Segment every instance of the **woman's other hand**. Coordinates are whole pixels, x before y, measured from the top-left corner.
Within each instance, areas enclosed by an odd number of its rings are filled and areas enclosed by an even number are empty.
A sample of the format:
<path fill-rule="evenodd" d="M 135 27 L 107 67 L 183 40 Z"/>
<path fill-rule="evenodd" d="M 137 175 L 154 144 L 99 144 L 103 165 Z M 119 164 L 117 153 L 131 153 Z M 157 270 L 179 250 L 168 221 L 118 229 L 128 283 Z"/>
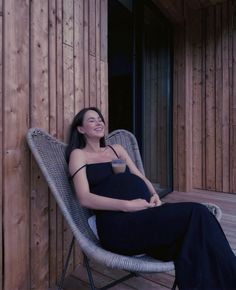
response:
<path fill-rule="evenodd" d="M 127 201 L 125 209 L 126 212 L 133 212 L 143 210 L 149 208 L 151 208 L 155 206 L 154 203 L 148 202 L 144 199 L 135 199 Z"/>
<path fill-rule="evenodd" d="M 150 203 L 154 205 L 152 206 L 160 206 L 162 203 L 157 193 L 156 193 L 153 195 L 152 196 L 150 200 Z"/>

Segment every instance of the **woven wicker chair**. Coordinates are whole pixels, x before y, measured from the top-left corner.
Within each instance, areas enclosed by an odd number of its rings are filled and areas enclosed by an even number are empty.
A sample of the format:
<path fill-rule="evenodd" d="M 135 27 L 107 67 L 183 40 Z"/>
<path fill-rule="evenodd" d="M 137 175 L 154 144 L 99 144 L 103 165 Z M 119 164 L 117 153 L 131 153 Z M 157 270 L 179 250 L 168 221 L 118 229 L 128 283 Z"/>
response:
<path fill-rule="evenodd" d="M 81 207 L 76 197 L 68 177 L 69 175 L 65 158 L 65 150 L 66 144 L 61 142 L 42 130 L 37 128 L 30 128 L 27 134 L 27 142 L 48 184 L 50 189 L 56 200 L 60 208 L 74 235 L 70 246 L 68 255 L 58 289 L 62 288 L 72 248 L 75 240 L 78 242 L 85 258 L 85 263 L 88 274 L 91 289 L 96 290 L 94 283 L 91 270 L 89 264 L 89 258 L 107 267 L 125 270 L 131 272 L 124 277 L 100 289 L 107 289 L 131 277 L 135 276 L 139 273 L 145 273 L 166 272 L 174 270 L 174 266 L 173 262 L 163 262 L 144 255 L 140 257 L 120 255 L 106 250 L 102 248 L 99 241 L 94 234 L 88 224 L 88 219 L 91 215 L 91 211 L 85 208 Z M 141 172 L 144 172 L 139 150 L 136 139 L 130 132 L 123 130 L 116 130 L 108 135 L 106 139 L 108 144 L 118 143 L 124 146 Z M 206 204 L 211 212 L 219 219 L 221 218 L 221 212 L 220 208 L 212 204 Z M 172 289 L 176 288 L 175 282 Z"/>

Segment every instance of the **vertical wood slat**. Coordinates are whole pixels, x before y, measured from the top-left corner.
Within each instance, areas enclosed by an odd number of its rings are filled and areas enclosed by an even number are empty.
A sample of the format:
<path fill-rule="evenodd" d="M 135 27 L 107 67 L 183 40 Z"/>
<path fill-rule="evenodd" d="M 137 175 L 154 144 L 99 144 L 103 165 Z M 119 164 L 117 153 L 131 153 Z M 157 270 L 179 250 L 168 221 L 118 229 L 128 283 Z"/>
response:
<path fill-rule="evenodd" d="M 74 57 L 74 62 L 75 84 L 75 112 L 77 112 L 85 106 L 85 98 L 84 87 L 85 83 L 84 70 L 84 39 L 83 41 L 84 35 L 83 27 L 84 15 L 83 13 L 84 9 L 83 4 L 84 0 L 79 0 L 74 2 Z"/>
<path fill-rule="evenodd" d="M 194 175 L 193 182 L 193 188 L 202 188 L 202 140 L 201 136 L 202 130 L 202 105 L 201 98 L 202 76 L 202 32 L 201 11 L 196 11 L 193 16 L 193 31 L 192 29 L 193 45 L 193 145 L 192 143 L 193 149 L 193 177 Z"/>
<path fill-rule="evenodd" d="M 2 59 L 3 53 L 2 49 L 3 47 L 3 41 L 1 41 L 3 38 L 3 27 L 2 6 L 2 0 L 0 0 L 0 214 L 0 265 L 0 269 L 2 269 L 3 269 L 3 226 L 3 195 L 3 57 Z M 0 290 L 2 290 L 3 284 L 3 271 L 1 270 L 0 277 Z"/>
<path fill-rule="evenodd" d="M 147 96 L 151 96 L 151 64 L 150 59 L 151 61 L 150 44 L 150 38 L 147 31 L 144 33 L 148 35 L 145 38 L 145 44 L 144 42 L 145 52 L 144 68 L 145 82 L 145 91 Z M 145 168 L 146 168 L 146 175 L 151 177 L 150 166 L 147 166 L 147 164 L 150 164 L 150 158 L 151 150 L 150 145 L 151 147 L 151 142 L 143 142 L 144 152 L 143 160 Z M 145 111 L 143 112 L 150 112 L 150 100 L 149 98 L 145 99 L 144 106 L 143 110 Z M 150 131 L 151 130 L 148 130 L 144 129 L 144 137 L 143 135 L 144 140 L 151 140 Z M 150 114 L 145 114 L 145 123 L 146 125 L 151 123 L 151 114 L 149 113 Z"/>
<path fill-rule="evenodd" d="M 176 32 L 174 32 L 174 51 L 173 72 L 173 141 L 174 139 L 173 146 L 173 189 L 177 191 L 179 187 L 178 170 L 178 125 L 177 127 L 178 121 L 178 96 L 177 92 L 178 88 L 178 63 L 177 52 L 178 38 L 176 34 Z"/>
<path fill-rule="evenodd" d="M 52 0 L 48 2 L 49 26 L 49 35 L 48 39 L 49 45 L 49 111 L 50 116 L 49 121 L 49 131 L 53 136 L 57 136 L 57 89 L 56 74 L 57 68 L 56 66 L 57 62 L 56 55 L 57 57 L 56 36 L 56 0 Z M 57 277 L 56 266 L 56 240 L 57 242 L 56 229 L 57 224 L 56 217 L 57 208 L 56 201 L 50 193 L 49 198 L 49 260 L 48 258 L 49 266 L 49 287 L 53 286 L 55 282 Z"/>
<path fill-rule="evenodd" d="M 107 9 L 108 4 L 107 0 L 100 0 L 100 21 L 101 25 L 100 32 L 100 45 L 101 49 L 100 51 L 100 55 L 101 63 L 100 61 L 101 77 L 101 101 L 100 105 L 101 111 L 104 116 L 106 124 L 108 124 L 108 112 L 109 114 L 108 107 L 108 64 L 107 39 L 108 12 Z"/>
<path fill-rule="evenodd" d="M 208 10 L 207 24 L 206 47 L 206 93 L 205 97 L 206 103 L 206 184 L 207 188 L 211 189 L 215 189 L 215 78 L 214 74 L 215 68 L 214 42 L 214 7 L 210 7 Z"/>
<path fill-rule="evenodd" d="M 89 94 L 90 102 L 90 106 L 95 106 L 97 105 L 96 96 L 96 1 L 94 0 L 89 0 L 89 51 L 89 75 L 90 85 Z"/>
<path fill-rule="evenodd" d="M 73 45 L 74 47 L 73 31 L 74 27 L 73 26 L 74 13 L 73 0 L 63 1 L 63 81 L 64 85 L 63 89 L 64 111 L 64 140 L 66 140 L 67 136 L 68 127 L 74 115 L 74 66 L 73 62 L 74 56 Z"/>
<path fill-rule="evenodd" d="M 235 81 L 236 77 L 236 5 L 235 1 L 231 0 L 230 3 L 231 5 L 229 9 L 232 12 L 231 16 L 232 44 L 232 75 L 231 80 L 232 78 L 232 83 L 231 106 L 231 121 L 230 140 L 230 154 L 231 152 L 230 159 L 230 191 L 235 193 L 236 191 L 236 85 Z"/>
<path fill-rule="evenodd" d="M 185 171 L 186 173 L 185 190 L 188 191 L 192 188 L 192 180 L 193 182 L 192 169 L 193 148 L 192 139 L 192 112 L 193 108 L 192 104 L 193 100 L 193 93 L 192 89 L 193 85 L 193 68 L 192 55 L 193 51 L 192 46 L 192 32 L 191 27 L 193 27 L 193 19 L 195 12 L 186 5 L 185 10 L 186 16 L 187 21 L 191 24 L 191 26 L 187 25 L 185 28 L 186 37 L 185 42 L 185 73 L 184 71 L 185 77 L 185 86 L 184 90 L 185 100 L 185 112 L 184 110 L 185 118 L 185 137 L 184 141 L 185 157 Z"/>
<path fill-rule="evenodd" d="M 30 1 L 31 22 L 30 25 L 31 26 L 30 45 L 31 49 L 30 56 L 31 84 L 31 89 L 30 93 L 31 99 L 31 126 L 44 128 L 47 132 L 49 129 L 49 103 L 48 70 L 48 0 L 38 1 Z M 49 287 L 49 277 L 48 254 L 49 246 L 48 223 L 48 189 L 40 171 L 34 160 L 32 158 L 31 169 L 31 276 L 31 289 L 45 289 Z"/>
<path fill-rule="evenodd" d="M 4 66 L 4 102 L 4 113 L 3 160 L 4 167 L 3 180 L 4 206 L 4 268 L 4 289 L 30 289 L 30 269 L 29 260 L 30 256 L 29 231 L 29 153 L 26 146 L 25 137 L 25 133 L 28 127 L 29 105 L 29 35 L 29 1 L 18 1 L 10 0 L 4 2 L 4 38 L 3 42 Z"/>
<path fill-rule="evenodd" d="M 222 175 L 223 171 L 222 164 L 222 101 L 223 103 L 222 97 L 223 93 L 222 74 L 222 10 L 221 6 L 217 6 L 216 9 L 216 22 L 215 26 L 216 32 L 216 39 L 218 39 L 217 43 L 216 44 L 216 62 L 215 66 L 216 80 L 216 122 L 215 121 L 216 129 L 216 190 L 221 191 L 222 189 L 222 182 L 223 184 Z"/>
<path fill-rule="evenodd" d="M 229 149 L 230 145 L 229 124 L 230 108 L 229 103 L 230 105 L 229 92 L 229 37 L 228 32 L 229 34 L 229 28 L 228 9 L 227 5 L 223 5 L 222 8 L 222 57 L 223 65 L 222 70 L 223 92 L 222 97 L 223 101 L 222 106 L 222 162 L 223 170 L 222 174 L 223 182 L 223 191 L 228 193 L 229 189 L 229 174 L 230 176 L 229 167 L 230 162 Z"/>
<path fill-rule="evenodd" d="M 64 110 L 64 140 L 68 139 L 67 138 L 67 132 L 72 119 L 74 115 L 74 39 L 73 35 L 74 27 L 73 25 L 74 21 L 74 0 L 68 0 L 63 2 L 63 72 L 64 92 L 63 90 Z M 65 220 L 63 222 L 63 264 L 65 263 L 68 252 L 69 247 L 72 239 L 72 234 Z M 70 273 L 73 269 L 73 257 L 72 255 L 69 262 L 68 270 Z"/>
<path fill-rule="evenodd" d="M 56 87 L 57 107 L 57 137 L 63 140 L 64 136 L 64 115 L 63 92 L 64 85 L 63 72 L 63 68 L 64 70 L 63 63 L 63 0 L 56 0 L 56 53 L 57 51 L 56 58 L 56 81 L 57 89 Z M 63 221 L 62 216 L 58 207 L 56 209 L 56 245 L 54 245 L 56 249 L 56 269 L 57 281 L 58 281 L 63 268 Z"/>
<path fill-rule="evenodd" d="M 83 56 L 84 60 L 84 68 L 83 66 L 84 72 L 84 90 L 85 102 L 85 106 L 88 107 L 90 102 L 89 93 L 90 95 L 89 86 L 89 26 L 89 4 L 88 6 L 89 1 L 84 1 L 83 10 L 84 16 L 83 29 L 83 33 L 84 39 L 83 37 L 84 48 L 84 52 Z"/>
<path fill-rule="evenodd" d="M 202 27 L 201 31 L 202 35 L 202 39 L 204 39 L 204 41 L 202 44 L 202 76 L 201 97 L 201 110 L 202 114 L 201 119 L 202 127 L 201 125 L 202 130 L 201 134 L 202 142 L 202 156 L 201 154 L 202 162 L 202 173 L 201 171 L 202 179 L 202 184 L 203 188 L 206 188 L 206 137 L 206 104 L 205 100 L 206 96 L 206 62 L 205 58 L 206 52 L 206 46 L 205 42 L 206 36 L 206 26 L 207 28 L 206 19 L 208 14 L 204 10 L 202 13 L 202 17 L 201 21 Z"/>
<path fill-rule="evenodd" d="M 185 136 L 186 132 L 185 121 L 185 78 L 180 77 L 185 75 L 185 40 L 184 29 L 181 25 L 176 32 L 176 35 L 178 32 L 178 36 L 176 40 L 177 46 L 176 57 L 178 58 L 177 67 L 178 75 L 176 75 L 177 81 L 176 80 L 177 89 L 176 87 L 177 109 L 177 131 L 178 133 L 176 143 L 178 148 L 176 153 L 177 155 L 177 168 L 178 176 L 177 174 L 178 182 L 178 190 L 183 191 L 185 190 L 186 173 L 186 169 L 185 167 L 186 163 L 185 148 Z"/>
<path fill-rule="evenodd" d="M 84 16 L 83 11 L 83 0 L 74 1 L 74 92 L 75 106 L 74 108 L 75 114 L 85 106 L 84 87 L 84 57 L 83 59 L 84 51 L 84 43 L 83 39 L 84 35 L 83 30 L 83 20 Z M 75 268 L 83 259 L 80 251 L 78 246 L 74 247 L 74 252 L 73 267 Z"/>
<path fill-rule="evenodd" d="M 101 40 L 101 5 L 100 0 L 96 0 L 96 42 L 96 94 L 97 106 L 100 107 L 101 105 L 101 68 L 100 64 L 101 48 L 100 44 Z"/>
<path fill-rule="evenodd" d="M 107 62 L 108 58 L 107 51 L 107 20 L 108 16 L 107 11 L 107 1 L 109 0 L 100 0 L 101 8 L 101 12 L 100 16 L 101 22 L 101 34 L 100 32 L 101 38 L 101 44 L 100 42 L 101 50 L 101 56 L 100 56 L 102 61 Z"/>

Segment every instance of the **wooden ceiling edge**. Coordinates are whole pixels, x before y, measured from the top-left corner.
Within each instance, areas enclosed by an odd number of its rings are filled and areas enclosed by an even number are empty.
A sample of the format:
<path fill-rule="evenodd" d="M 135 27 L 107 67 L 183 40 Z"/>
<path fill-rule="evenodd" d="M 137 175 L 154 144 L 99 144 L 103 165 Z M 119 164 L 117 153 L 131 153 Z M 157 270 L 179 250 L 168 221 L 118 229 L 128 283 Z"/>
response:
<path fill-rule="evenodd" d="M 183 22 L 185 17 L 184 14 L 184 7 L 188 6 L 187 7 L 192 10 L 197 10 L 212 6 L 226 2 L 228 1 L 226 0 L 178 0 L 178 3 L 177 0 L 152 0 L 152 1 L 159 9 L 171 22 L 176 23 L 181 23 Z"/>
<path fill-rule="evenodd" d="M 194 10 L 196 10 L 206 8 L 210 6 L 214 6 L 218 4 L 221 4 L 227 1 L 228 0 L 184 0 L 185 4 L 190 8 Z"/>
<path fill-rule="evenodd" d="M 176 0 L 175 1 L 171 0 L 152 0 L 152 1 L 159 9 L 170 21 L 171 22 L 176 23 L 180 23 L 184 21 L 184 18 L 182 6 L 183 5 L 176 5 Z M 184 0 L 180 0 L 179 3 L 183 3 Z M 181 6 L 181 8 L 179 7 Z"/>

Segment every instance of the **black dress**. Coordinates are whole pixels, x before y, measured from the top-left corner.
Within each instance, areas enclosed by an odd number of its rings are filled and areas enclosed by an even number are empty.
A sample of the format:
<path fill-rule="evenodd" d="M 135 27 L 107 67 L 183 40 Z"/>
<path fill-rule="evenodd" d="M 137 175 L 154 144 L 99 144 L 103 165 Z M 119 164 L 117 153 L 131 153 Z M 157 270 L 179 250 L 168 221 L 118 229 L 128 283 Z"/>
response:
<path fill-rule="evenodd" d="M 132 255 L 144 253 L 156 258 L 166 261 L 173 260 L 175 264 L 177 285 L 180 289 L 188 290 L 192 289 L 197 290 L 224 290 L 236 290 L 236 258 L 229 245 L 219 223 L 206 207 L 197 203 L 185 202 L 187 203 L 166 203 L 161 206 L 135 212 L 103 211 L 96 211 L 96 216 L 97 228 L 100 240 L 104 248 L 114 252 L 126 255 Z M 150 193 L 144 181 L 141 178 L 131 173 L 127 167 L 125 173 L 118 174 L 114 174 L 110 162 L 101 163 L 88 164 L 86 170 L 91 192 L 100 195 L 120 199 L 131 200 L 137 198 L 142 198 L 150 201 Z"/>

